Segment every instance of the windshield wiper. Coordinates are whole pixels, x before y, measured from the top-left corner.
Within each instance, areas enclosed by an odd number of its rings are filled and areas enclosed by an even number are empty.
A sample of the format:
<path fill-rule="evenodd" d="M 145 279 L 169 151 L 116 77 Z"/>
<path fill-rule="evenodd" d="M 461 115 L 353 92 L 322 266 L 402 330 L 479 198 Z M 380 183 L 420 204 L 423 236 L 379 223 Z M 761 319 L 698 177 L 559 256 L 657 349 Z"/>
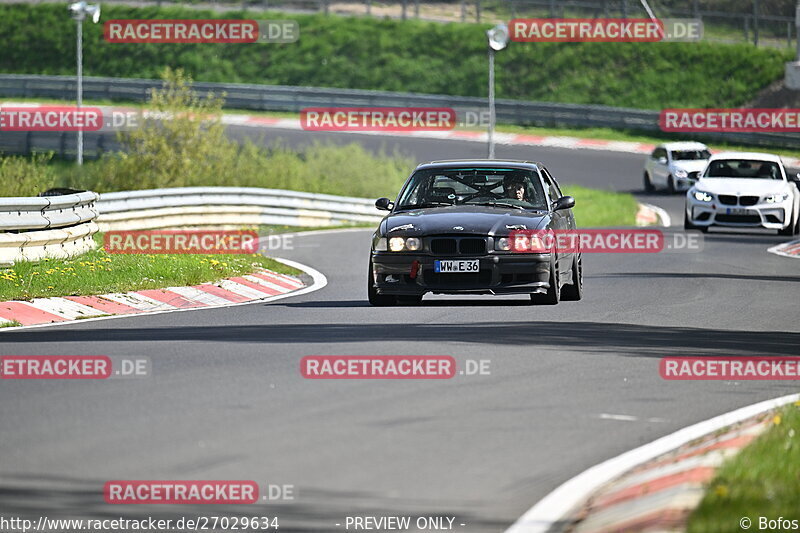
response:
<path fill-rule="evenodd" d="M 497 207 L 507 207 L 514 208 L 522 210 L 525 210 L 525 208 L 521 206 L 513 204 L 501 202 L 482 202 L 478 203 L 465 204 L 468 205 L 479 205 Z"/>
<path fill-rule="evenodd" d="M 453 206 L 453 204 L 446 202 L 425 202 L 423 203 L 406 205 L 404 206 L 399 206 L 401 210 L 426 208 L 438 207 L 447 206 L 445 207 Z"/>

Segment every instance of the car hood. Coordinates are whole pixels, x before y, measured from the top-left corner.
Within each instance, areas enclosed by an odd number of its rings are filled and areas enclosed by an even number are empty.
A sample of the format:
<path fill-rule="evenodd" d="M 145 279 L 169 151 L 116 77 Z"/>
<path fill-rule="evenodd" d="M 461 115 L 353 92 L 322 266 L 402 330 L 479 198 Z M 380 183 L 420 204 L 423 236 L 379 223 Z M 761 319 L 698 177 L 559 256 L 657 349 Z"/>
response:
<path fill-rule="evenodd" d="M 675 170 L 679 169 L 684 170 L 689 173 L 694 172 L 702 172 L 707 165 L 708 161 L 706 160 L 686 160 L 682 161 L 673 161 L 672 168 Z"/>
<path fill-rule="evenodd" d="M 782 180 L 758 179 L 728 178 L 702 178 L 694 186 L 699 190 L 715 194 L 750 195 L 762 196 L 767 194 L 784 193 L 789 191 L 789 183 Z"/>
<path fill-rule="evenodd" d="M 504 235 L 515 229 L 539 229 L 547 224 L 550 215 L 546 212 L 526 211 L 478 206 L 457 206 L 453 207 L 432 208 L 401 212 L 388 215 L 381 224 L 381 235 L 391 235 L 465 234 Z M 454 229 L 459 227 L 464 229 Z"/>

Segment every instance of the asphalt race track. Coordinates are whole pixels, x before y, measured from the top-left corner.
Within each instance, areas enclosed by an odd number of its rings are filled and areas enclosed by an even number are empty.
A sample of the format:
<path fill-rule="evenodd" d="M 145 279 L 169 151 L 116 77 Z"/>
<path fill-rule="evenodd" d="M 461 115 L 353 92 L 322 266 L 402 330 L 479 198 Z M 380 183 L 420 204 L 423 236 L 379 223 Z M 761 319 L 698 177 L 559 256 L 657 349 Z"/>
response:
<path fill-rule="evenodd" d="M 148 355 L 153 361 L 152 377 L 94 381 L 5 381 L 0 384 L 0 420 L 4 421 L 0 446 L 0 512 L 5 515 L 92 518 L 124 516 L 278 515 L 282 531 L 342 531 L 347 515 L 456 516 L 455 529 L 470 532 L 501 532 L 554 487 L 592 465 L 688 425 L 757 401 L 797 392 L 790 382 L 667 382 L 658 375 L 659 358 L 670 355 L 799 355 L 800 262 L 766 253 L 767 248 L 787 239 L 766 232 L 710 232 L 700 253 L 619 254 L 585 255 L 585 300 L 548 307 L 528 306 L 528 299 L 427 296 L 420 307 L 370 308 L 365 299 L 370 230 L 296 236 L 295 249 L 282 254 L 320 270 L 329 280 L 325 289 L 274 303 L 98 321 L 0 333 L 0 353 L 7 355 Z M 115 479 L 240 479 L 295 486 L 295 500 L 234 507 L 114 506 L 103 503 L 102 483 Z M 301 356 L 324 355 L 452 355 L 463 370 L 467 360 L 489 360 L 491 375 L 458 375 L 449 380 L 305 380 L 298 371 Z M 607 152 L 498 146 L 498 158 L 541 159 L 562 183 L 640 192 L 642 156 Z M 396 146 L 420 160 L 483 156 L 485 147 L 478 143 L 331 134 L 338 139 L 359 141 L 371 148 Z M 665 207 L 679 226 L 683 198 L 656 194 L 644 200 Z M 295 144 L 309 141 L 304 132 L 270 132 Z M 255 135 L 255 130 L 231 129 L 232 135 Z"/>

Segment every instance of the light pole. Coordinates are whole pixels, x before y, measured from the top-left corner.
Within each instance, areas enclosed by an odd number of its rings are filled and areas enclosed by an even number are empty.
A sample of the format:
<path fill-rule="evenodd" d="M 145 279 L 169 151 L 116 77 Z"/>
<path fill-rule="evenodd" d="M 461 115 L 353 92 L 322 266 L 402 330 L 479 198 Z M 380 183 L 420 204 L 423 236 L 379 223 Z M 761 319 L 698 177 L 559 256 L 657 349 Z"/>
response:
<path fill-rule="evenodd" d="M 77 111 L 79 114 L 82 104 L 82 23 L 86 16 L 91 16 L 92 23 L 98 23 L 100 16 L 100 6 L 87 4 L 84 0 L 70 4 L 68 7 L 71 17 L 77 21 L 77 37 L 76 41 L 77 53 Z M 83 132 L 80 126 L 80 119 L 77 134 L 77 161 L 78 165 L 82 165 L 83 161 Z"/>
<path fill-rule="evenodd" d="M 500 24 L 487 31 L 487 35 L 489 48 L 489 99 L 490 117 L 488 133 L 488 159 L 494 159 L 494 131 L 496 119 L 495 112 L 495 62 L 494 60 L 495 52 L 502 50 L 507 46 L 509 38 L 508 27 L 504 24 Z"/>

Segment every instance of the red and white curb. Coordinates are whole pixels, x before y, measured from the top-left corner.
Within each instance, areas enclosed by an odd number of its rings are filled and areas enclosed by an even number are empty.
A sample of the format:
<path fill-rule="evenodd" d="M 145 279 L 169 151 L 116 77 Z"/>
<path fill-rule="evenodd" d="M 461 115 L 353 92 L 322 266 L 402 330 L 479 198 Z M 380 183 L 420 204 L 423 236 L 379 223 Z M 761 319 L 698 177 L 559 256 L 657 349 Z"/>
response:
<path fill-rule="evenodd" d="M 36 298 L 31 301 L 10 301 L 0 302 L 0 325 L 18 322 L 21 326 L 0 327 L 0 332 L 15 330 L 25 327 L 37 327 L 66 324 L 78 320 L 99 320 L 137 314 L 151 314 L 224 307 L 260 302 L 268 302 L 321 289 L 328 283 L 323 274 L 305 265 L 284 259 L 277 260 L 301 270 L 311 277 L 313 283 L 307 284 L 298 278 L 261 269 L 250 274 L 193 286 L 143 290 L 124 293 L 114 293 L 91 296 L 75 296 Z"/>
<path fill-rule="evenodd" d="M 650 155 L 656 146 L 652 144 L 626 141 L 619 141 L 561 136 L 539 136 L 527 134 L 515 134 L 494 132 L 494 140 L 497 144 L 563 148 L 579 150 L 596 150 Z M 377 132 L 363 131 L 347 131 L 347 133 L 354 133 L 370 135 L 413 137 L 445 139 L 486 143 L 488 139 L 488 133 L 479 131 L 450 130 L 446 131 L 413 131 L 409 132 L 399 131 L 394 132 L 382 131 Z M 222 124 L 282 129 L 303 130 L 299 118 L 284 118 L 231 114 L 227 114 L 222 117 Z M 800 168 L 800 160 L 782 156 L 785 166 Z"/>
<path fill-rule="evenodd" d="M 656 145 L 648 143 L 582 138 L 566 136 L 541 136 L 526 134 L 515 134 L 495 132 L 494 140 L 497 144 L 563 148 L 579 150 L 596 150 L 640 154 L 650 154 Z M 487 143 L 488 132 L 461 130 L 441 131 L 342 131 L 347 133 L 370 135 L 446 139 Z M 224 114 L 221 119 L 222 124 L 265 128 L 303 130 L 299 118 L 286 118 L 241 114 Z M 49 104 L 9 102 L 0 102 L 0 106 L 9 104 L 18 107 L 45 107 Z M 800 159 L 782 157 L 786 166 L 800 168 Z M 139 111 L 138 108 L 116 107 L 112 108 L 118 111 Z M 157 113 L 145 111 L 144 115 L 153 117 L 164 116 Z M 94 106 L 107 109 L 109 106 Z"/>
<path fill-rule="evenodd" d="M 639 207 L 636 215 L 635 222 L 636 226 L 641 227 L 654 225 L 658 224 L 664 227 L 671 227 L 671 218 L 665 210 L 655 205 L 644 203 L 639 203 Z"/>
<path fill-rule="evenodd" d="M 757 418 L 772 410 L 800 400 L 800 394 L 793 394 L 741 408 L 683 429 L 594 466 L 562 484 L 519 518 L 505 533 L 556 533 L 572 528 L 583 533 L 648 531 L 665 531 L 675 529 L 669 524 L 686 518 L 686 509 L 693 509 L 702 496 L 701 487 L 722 460 L 742 447 L 764 429 Z M 593 502 L 597 513 L 587 512 Z"/>
<path fill-rule="evenodd" d="M 774 254 L 786 257 L 795 258 L 800 258 L 800 239 L 780 244 L 770 248 L 769 247 L 767 251 Z"/>
<path fill-rule="evenodd" d="M 684 530 L 690 514 L 700 503 L 715 472 L 725 461 L 735 455 L 770 426 L 772 418 L 763 414 L 726 431 L 721 435 L 716 434 L 655 459 L 610 483 L 595 493 L 570 522 L 576 522 L 575 526 L 570 528 L 571 533 L 600 533 Z"/>

